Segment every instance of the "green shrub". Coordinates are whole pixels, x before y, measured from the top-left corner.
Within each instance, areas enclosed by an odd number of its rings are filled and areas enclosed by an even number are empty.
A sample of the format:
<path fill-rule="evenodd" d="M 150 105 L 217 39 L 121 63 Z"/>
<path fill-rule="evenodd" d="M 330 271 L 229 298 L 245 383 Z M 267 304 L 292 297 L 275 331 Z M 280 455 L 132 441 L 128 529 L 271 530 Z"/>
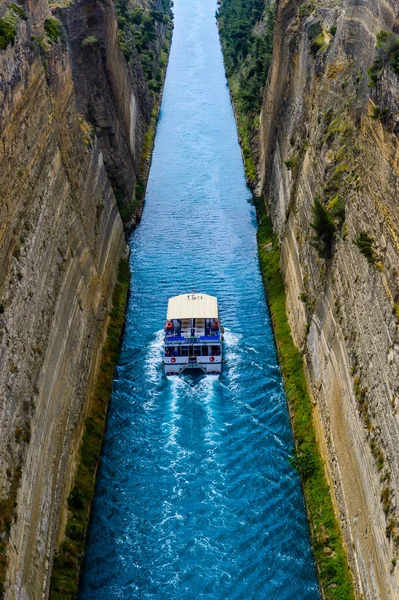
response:
<path fill-rule="evenodd" d="M 23 8 L 17 4 L 11 2 L 8 6 L 4 15 L 0 20 L 0 50 L 5 50 L 10 44 L 14 44 L 16 36 L 18 25 L 21 19 L 26 19 L 26 14 Z"/>
<path fill-rule="evenodd" d="M 316 21 L 309 26 L 308 31 L 308 38 L 310 42 L 310 47 L 312 55 L 315 56 L 322 50 L 326 48 L 326 43 L 322 26 L 320 22 Z"/>
<path fill-rule="evenodd" d="M 298 153 L 297 155 L 296 153 L 292 155 L 290 159 L 285 160 L 284 162 L 288 170 L 293 170 L 291 171 L 296 172 L 298 165 L 299 160 Z"/>
<path fill-rule="evenodd" d="M 315 9 L 314 2 L 306 2 L 300 6 L 299 11 L 299 16 L 302 18 L 307 18 Z"/>
<path fill-rule="evenodd" d="M 294 449 L 293 455 L 290 459 L 290 462 L 293 467 L 297 469 L 303 478 L 306 479 L 312 476 L 320 466 L 320 460 L 318 456 L 314 453 L 314 449 L 308 444 L 303 444 L 300 449 Z"/>
<path fill-rule="evenodd" d="M 374 264 L 376 260 L 376 254 L 374 246 L 374 239 L 368 232 L 363 230 L 354 238 L 354 242 L 370 264 Z"/>
<path fill-rule="evenodd" d="M 390 111 L 386 108 L 382 108 L 378 105 L 372 104 L 369 113 L 370 118 L 373 120 L 379 121 L 385 125 L 387 125 L 389 121 L 390 115 Z"/>
<path fill-rule="evenodd" d="M 93 47 L 99 44 L 99 42 L 98 38 L 94 35 L 88 35 L 82 42 L 82 47 Z"/>
<path fill-rule="evenodd" d="M 345 219 L 346 211 L 346 202 L 341 196 L 337 195 L 330 201 L 327 208 L 331 215 L 337 222 L 338 226 L 340 226 L 344 223 Z"/>
<path fill-rule="evenodd" d="M 328 259 L 332 257 L 333 242 L 336 230 L 336 226 L 333 215 L 329 211 L 322 203 L 320 199 L 316 198 L 312 208 L 313 220 L 310 226 L 313 230 L 314 234 L 311 240 L 311 244 L 316 248 L 320 256 Z"/>
<path fill-rule="evenodd" d="M 374 62 L 373 66 L 368 69 L 367 72 L 369 79 L 369 87 L 373 87 L 377 84 L 379 77 L 382 72 L 382 63 L 376 59 Z"/>
<path fill-rule="evenodd" d="M 370 114 L 370 118 L 374 120 L 381 120 L 382 112 L 381 108 L 380 107 L 376 105 L 372 105 L 371 107 Z"/>
<path fill-rule="evenodd" d="M 86 531 L 85 523 L 80 522 L 73 517 L 68 520 L 66 531 L 66 536 L 74 541 L 79 541 L 84 540 L 85 536 L 85 529 Z"/>
<path fill-rule="evenodd" d="M 20 484 L 22 471 L 21 462 L 20 462 L 13 473 L 10 471 L 7 472 L 7 476 L 10 481 L 10 485 L 8 495 L 4 498 L 0 499 L 0 599 L 3 590 L 7 567 L 7 543 L 9 538 L 11 526 L 16 514 L 17 502 L 17 494 Z"/>
<path fill-rule="evenodd" d="M 83 494 L 76 485 L 75 485 L 70 494 L 68 498 L 68 504 L 71 509 L 79 509 L 83 508 L 84 504 L 84 496 Z"/>
<path fill-rule="evenodd" d="M 27 16 L 25 11 L 23 7 L 15 3 L 10 3 L 7 8 L 15 14 L 19 19 L 26 20 Z"/>
<path fill-rule="evenodd" d="M 376 85 L 381 74 L 384 68 L 388 66 L 392 69 L 395 74 L 399 75 L 399 38 L 396 34 L 382 30 L 377 34 L 376 49 L 376 56 L 373 65 L 368 70 L 369 82 L 370 88 Z"/>
<path fill-rule="evenodd" d="M 54 17 L 50 17 L 44 21 L 44 29 L 49 39 L 50 43 L 55 43 L 61 38 L 62 34 L 62 26 L 59 20 Z"/>

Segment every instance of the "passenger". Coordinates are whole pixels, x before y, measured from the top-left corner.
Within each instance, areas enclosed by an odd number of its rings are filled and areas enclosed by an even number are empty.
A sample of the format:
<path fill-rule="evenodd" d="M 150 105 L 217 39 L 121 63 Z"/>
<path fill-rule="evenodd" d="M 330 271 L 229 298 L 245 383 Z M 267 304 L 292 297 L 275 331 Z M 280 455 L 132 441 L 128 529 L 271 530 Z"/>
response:
<path fill-rule="evenodd" d="M 205 322 L 205 335 L 208 336 L 210 335 L 211 325 L 211 321 L 210 319 L 206 319 Z"/>
<path fill-rule="evenodd" d="M 178 356 L 178 349 L 175 349 L 173 352 L 173 356 L 176 357 Z"/>

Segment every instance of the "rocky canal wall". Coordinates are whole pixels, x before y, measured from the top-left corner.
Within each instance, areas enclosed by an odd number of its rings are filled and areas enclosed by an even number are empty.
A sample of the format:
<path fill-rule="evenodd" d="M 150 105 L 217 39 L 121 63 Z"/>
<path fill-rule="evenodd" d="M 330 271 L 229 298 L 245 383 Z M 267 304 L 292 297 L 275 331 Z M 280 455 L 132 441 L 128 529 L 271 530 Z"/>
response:
<path fill-rule="evenodd" d="M 47 597 L 54 552 L 62 536 L 65 510 L 84 421 L 96 380 L 116 276 L 118 262 L 127 249 L 118 204 L 129 213 L 128 229 L 134 224 L 135 181 L 139 173 L 140 159 L 153 103 L 139 60 L 127 63 L 119 45 L 116 14 L 112 1 L 56 1 L 51 6 L 44 0 L 27 1 L 23 6 L 0 2 L 0 23 L 10 36 L 0 38 L 0 428 L 0 588 L 6 599 L 33 599 Z"/>
<path fill-rule="evenodd" d="M 281 242 L 281 264 L 285 280 L 289 317 L 295 340 L 304 355 L 317 410 L 320 441 L 324 446 L 359 597 L 370 599 L 399 598 L 397 562 L 399 535 L 399 465 L 397 449 L 399 443 L 398 390 L 399 344 L 399 178 L 398 155 L 399 84 L 394 51 L 399 25 L 399 3 L 395 0 L 382 1 L 326 0 L 304 3 L 293 0 L 281 0 L 276 13 L 273 57 L 263 100 L 259 133 L 259 192 L 263 196 Z M 322 206 L 318 213 L 331 225 L 329 239 L 322 237 L 315 210 L 316 199 Z"/>

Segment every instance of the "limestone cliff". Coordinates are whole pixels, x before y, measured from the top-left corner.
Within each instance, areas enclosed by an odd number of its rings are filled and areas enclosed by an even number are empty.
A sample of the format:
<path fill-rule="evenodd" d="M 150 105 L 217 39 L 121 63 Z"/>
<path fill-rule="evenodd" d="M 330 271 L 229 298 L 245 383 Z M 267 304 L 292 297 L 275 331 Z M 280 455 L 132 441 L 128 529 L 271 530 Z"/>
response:
<path fill-rule="evenodd" d="M 359 598 L 376 599 L 399 598 L 399 577 L 396 565 L 399 542 L 399 419 L 397 406 L 399 399 L 399 145 L 398 134 L 399 102 L 398 52 L 399 0 L 318 0 L 302 3 L 297 0 L 280 0 L 276 14 L 273 56 L 263 100 L 259 133 L 259 192 L 263 195 L 282 245 L 281 261 L 286 285 L 290 321 L 296 342 L 303 350 L 320 421 L 320 438 L 325 447 Z"/>
<path fill-rule="evenodd" d="M 53 554 L 61 533 L 60 516 L 65 507 L 84 418 L 95 383 L 119 260 L 126 248 L 122 222 L 117 206 L 116 193 L 121 206 L 127 207 L 131 226 L 138 208 L 134 203 L 141 153 L 153 103 L 139 60 L 126 62 L 118 41 L 116 12 L 111 0 L 72 0 L 49 3 L 45 0 L 27 0 L 24 5 L 0 1 L 0 463 L 0 596 L 10 599 L 47 598 Z"/>

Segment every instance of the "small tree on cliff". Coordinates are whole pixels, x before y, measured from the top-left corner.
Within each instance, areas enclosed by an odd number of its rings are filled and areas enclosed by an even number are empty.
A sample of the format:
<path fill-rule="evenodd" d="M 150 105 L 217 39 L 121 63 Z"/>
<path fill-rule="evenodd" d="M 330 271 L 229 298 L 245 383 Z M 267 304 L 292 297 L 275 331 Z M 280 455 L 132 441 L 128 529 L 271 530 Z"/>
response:
<path fill-rule="evenodd" d="M 312 223 L 310 225 L 314 232 L 310 243 L 316 248 L 320 256 L 329 259 L 332 257 L 333 242 L 336 229 L 336 226 L 333 215 L 329 211 L 322 203 L 319 198 L 316 198 L 312 207 L 313 219 Z"/>

